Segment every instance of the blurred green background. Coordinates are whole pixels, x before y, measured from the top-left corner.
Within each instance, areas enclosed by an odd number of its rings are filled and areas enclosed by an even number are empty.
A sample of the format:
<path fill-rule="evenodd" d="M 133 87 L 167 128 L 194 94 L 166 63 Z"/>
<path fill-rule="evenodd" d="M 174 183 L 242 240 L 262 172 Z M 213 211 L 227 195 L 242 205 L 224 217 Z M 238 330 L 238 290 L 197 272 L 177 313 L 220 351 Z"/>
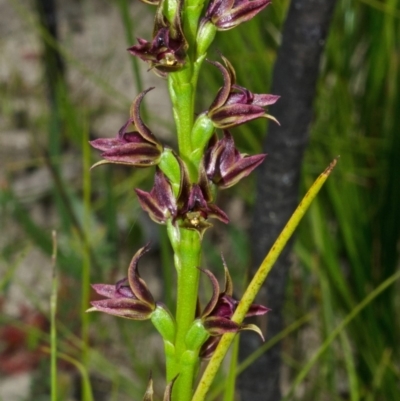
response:
<path fill-rule="evenodd" d="M 100 158 L 88 145 L 89 138 L 114 136 L 128 117 L 130 103 L 142 88 L 157 86 L 146 98 L 142 115 L 155 134 L 174 146 L 173 125 L 165 81 L 158 78 L 124 51 L 140 37 L 150 39 L 154 9 L 136 1 L 77 0 L 56 3 L 57 39 L 43 25 L 44 1 L 0 0 L 0 308 L 0 400 L 48 400 L 49 386 L 49 302 L 52 289 L 52 230 L 57 230 L 57 269 L 59 288 L 57 325 L 60 356 L 59 400 L 77 399 L 82 376 L 79 369 L 90 372 L 97 401 L 141 399 L 150 368 L 156 381 L 156 395 L 163 394 L 163 349 L 149 322 L 128 322 L 106 316 L 84 314 L 91 297 L 88 282 L 114 282 L 123 277 L 132 254 L 150 239 L 153 251 L 141 269 L 155 295 L 172 307 L 174 298 L 172 257 L 164 232 L 143 216 L 132 188 L 138 187 L 148 190 L 152 185 L 153 170 L 103 166 L 89 172 L 89 166 Z M 335 156 L 340 155 L 340 162 L 298 229 L 284 318 L 292 329 L 282 335 L 284 347 L 283 390 L 285 394 L 310 359 L 314 368 L 299 382 L 292 400 L 400 400 L 399 328 L 400 172 L 400 2 L 396 0 L 338 0 L 321 66 L 311 134 L 302 172 L 302 195 Z M 288 2 L 276 1 L 255 19 L 230 32 L 219 33 L 208 58 L 216 59 L 220 50 L 235 66 L 239 84 L 256 93 L 267 93 Z M 233 273 L 236 289 L 241 291 L 250 259 L 248 233 L 255 187 L 250 177 L 234 188 L 223 192 L 219 200 L 232 219 L 230 227 L 216 226 L 213 233 L 206 233 L 204 265 L 223 274 L 219 257 L 221 248 Z M 234 129 L 236 139 L 242 152 L 259 153 L 266 129 L 264 120 Z M 221 84 L 221 76 L 215 67 L 206 64 L 202 71 L 197 111 L 206 109 Z M 313 360 L 323 343 L 328 349 Z M 356 309 L 363 300 L 366 308 Z"/>

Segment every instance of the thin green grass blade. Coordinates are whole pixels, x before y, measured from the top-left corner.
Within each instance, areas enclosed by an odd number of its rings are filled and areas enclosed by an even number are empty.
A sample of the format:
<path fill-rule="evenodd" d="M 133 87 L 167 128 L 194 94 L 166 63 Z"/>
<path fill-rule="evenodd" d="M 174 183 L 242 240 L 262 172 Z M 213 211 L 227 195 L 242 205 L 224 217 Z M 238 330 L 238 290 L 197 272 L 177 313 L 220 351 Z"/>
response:
<path fill-rule="evenodd" d="M 306 364 L 297 376 L 287 394 L 282 401 L 286 401 L 290 399 L 298 385 L 303 381 L 310 371 L 311 369 L 319 359 L 325 352 L 336 338 L 355 317 L 379 295 L 396 282 L 400 277 L 400 270 L 386 280 L 376 288 L 348 314 L 327 338 L 317 351 Z"/>
<path fill-rule="evenodd" d="M 83 198 L 84 206 L 83 223 L 84 241 L 83 246 L 81 288 L 81 325 L 82 353 L 82 365 L 86 367 L 88 366 L 89 351 L 89 332 L 90 314 L 85 313 L 89 306 L 90 296 L 90 285 L 91 249 L 89 241 L 91 226 L 91 179 L 90 175 L 91 157 L 91 153 L 89 145 L 89 132 L 86 125 L 82 131 L 83 183 Z M 82 401 L 90 401 L 85 388 L 82 388 Z"/>
<path fill-rule="evenodd" d="M 360 399 L 358 378 L 357 374 L 356 367 L 348 335 L 345 329 L 340 334 L 340 340 L 344 355 L 345 365 L 348 379 L 350 396 L 350 401 L 359 401 Z"/>
<path fill-rule="evenodd" d="M 379 398 L 379 391 L 381 387 L 382 383 L 382 379 L 384 375 L 385 371 L 390 365 L 390 360 L 392 356 L 392 350 L 388 349 L 385 349 L 382 354 L 381 360 L 380 360 L 378 366 L 377 364 L 372 384 L 372 389 L 368 396 L 366 401 L 373 401 Z"/>
<path fill-rule="evenodd" d="M 58 391 L 57 368 L 57 331 L 56 322 L 57 304 L 58 284 L 58 280 L 56 267 L 57 257 L 57 238 L 56 233 L 57 232 L 53 231 L 52 236 L 53 243 L 52 266 L 52 286 L 50 302 L 50 338 L 51 350 L 51 372 L 50 376 L 51 386 L 51 401 L 58 401 Z"/>
<path fill-rule="evenodd" d="M 60 352 L 58 352 L 57 355 L 58 358 L 70 363 L 76 367 L 80 374 L 82 379 L 82 394 L 83 400 L 88 401 L 95 401 L 93 397 L 91 384 L 89 375 L 87 370 L 84 365 L 75 359 L 68 355 Z M 50 350 L 44 346 L 43 351 L 48 351 Z"/>
<path fill-rule="evenodd" d="M 25 246 L 19 254 L 15 261 L 11 264 L 2 256 L 3 261 L 4 260 L 5 264 L 7 267 L 7 269 L 1 277 L 0 280 L 0 293 L 3 293 L 10 283 L 14 282 L 13 281 L 14 274 L 17 269 L 19 265 L 26 255 L 32 246 L 29 244 L 29 245 Z"/>
<path fill-rule="evenodd" d="M 243 320 L 249 308 L 260 289 L 278 257 L 309 207 L 337 163 L 337 159 L 335 159 L 316 180 L 312 186 L 306 194 L 282 231 L 251 281 L 240 302 L 231 320 L 240 324 Z M 234 338 L 234 333 L 223 334 L 220 342 L 209 363 L 200 381 L 193 397 L 192 401 L 203 401 L 206 395 L 228 349 Z"/>
<path fill-rule="evenodd" d="M 326 338 L 332 331 L 334 328 L 334 308 L 332 304 L 332 295 L 328 280 L 323 271 L 322 272 L 319 268 L 317 273 L 320 281 L 322 308 L 321 307 L 323 325 L 322 338 Z M 330 394 L 336 394 L 336 388 L 335 371 L 333 368 L 335 359 L 333 350 L 328 349 L 324 355 L 324 360 L 322 364 L 323 368 L 320 375 L 320 379 L 317 384 L 320 385 L 323 380 L 326 380 L 326 386 Z"/>

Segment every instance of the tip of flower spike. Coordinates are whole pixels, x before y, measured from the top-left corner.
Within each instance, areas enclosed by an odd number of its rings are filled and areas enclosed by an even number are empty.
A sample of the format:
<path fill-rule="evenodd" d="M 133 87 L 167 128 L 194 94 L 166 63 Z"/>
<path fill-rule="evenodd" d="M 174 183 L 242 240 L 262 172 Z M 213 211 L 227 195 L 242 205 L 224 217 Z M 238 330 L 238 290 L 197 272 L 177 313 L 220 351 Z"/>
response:
<path fill-rule="evenodd" d="M 84 312 L 88 313 L 91 312 L 95 312 L 99 310 L 95 307 L 92 307 L 88 309 Z"/>

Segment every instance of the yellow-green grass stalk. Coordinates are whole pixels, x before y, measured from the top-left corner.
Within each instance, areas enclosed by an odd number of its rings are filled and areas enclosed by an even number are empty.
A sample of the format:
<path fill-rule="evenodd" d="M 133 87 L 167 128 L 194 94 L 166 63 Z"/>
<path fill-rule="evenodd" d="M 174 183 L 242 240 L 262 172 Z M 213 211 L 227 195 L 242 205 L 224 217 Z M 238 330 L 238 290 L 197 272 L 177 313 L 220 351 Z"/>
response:
<path fill-rule="evenodd" d="M 278 257 L 309 207 L 337 163 L 336 158 L 321 175 L 317 179 L 306 194 L 282 231 L 251 281 L 240 302 L 232 318 L 233 321 L 240 324 L 243 320 L 249 308 L 263 284 Z M 203 401 L 207 393 L 227 351 L 236 334 L 229 333 L 222 336 L 221 340 L 200 381 L 193 397 L 192 401 Z"/>

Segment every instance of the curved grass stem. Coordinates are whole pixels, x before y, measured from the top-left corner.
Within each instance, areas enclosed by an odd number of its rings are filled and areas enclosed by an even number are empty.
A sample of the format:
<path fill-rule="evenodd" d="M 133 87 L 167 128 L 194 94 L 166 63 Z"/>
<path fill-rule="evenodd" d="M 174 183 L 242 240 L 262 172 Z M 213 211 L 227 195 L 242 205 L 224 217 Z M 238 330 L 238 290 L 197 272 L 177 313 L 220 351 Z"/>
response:
<path fill-rule="evenodd" d="M 316 180 L 304 197 L 284 228 L 267 255 L 256 273 L 244 294 L 232 318 L 233 321 L 240 324 L 243 320 L 245 315 L 260 289 L 278 257 L 283 250 L 286 244 L 314 199 L 336 165 L 337 159 L 335 159 L 321 175 Z M 194 395 L 191 401 L 203 401 L 222 362 L 235 335 L 234 333 L 229 333 L 222 336 L 221 340 L 201 379 Z"/>

